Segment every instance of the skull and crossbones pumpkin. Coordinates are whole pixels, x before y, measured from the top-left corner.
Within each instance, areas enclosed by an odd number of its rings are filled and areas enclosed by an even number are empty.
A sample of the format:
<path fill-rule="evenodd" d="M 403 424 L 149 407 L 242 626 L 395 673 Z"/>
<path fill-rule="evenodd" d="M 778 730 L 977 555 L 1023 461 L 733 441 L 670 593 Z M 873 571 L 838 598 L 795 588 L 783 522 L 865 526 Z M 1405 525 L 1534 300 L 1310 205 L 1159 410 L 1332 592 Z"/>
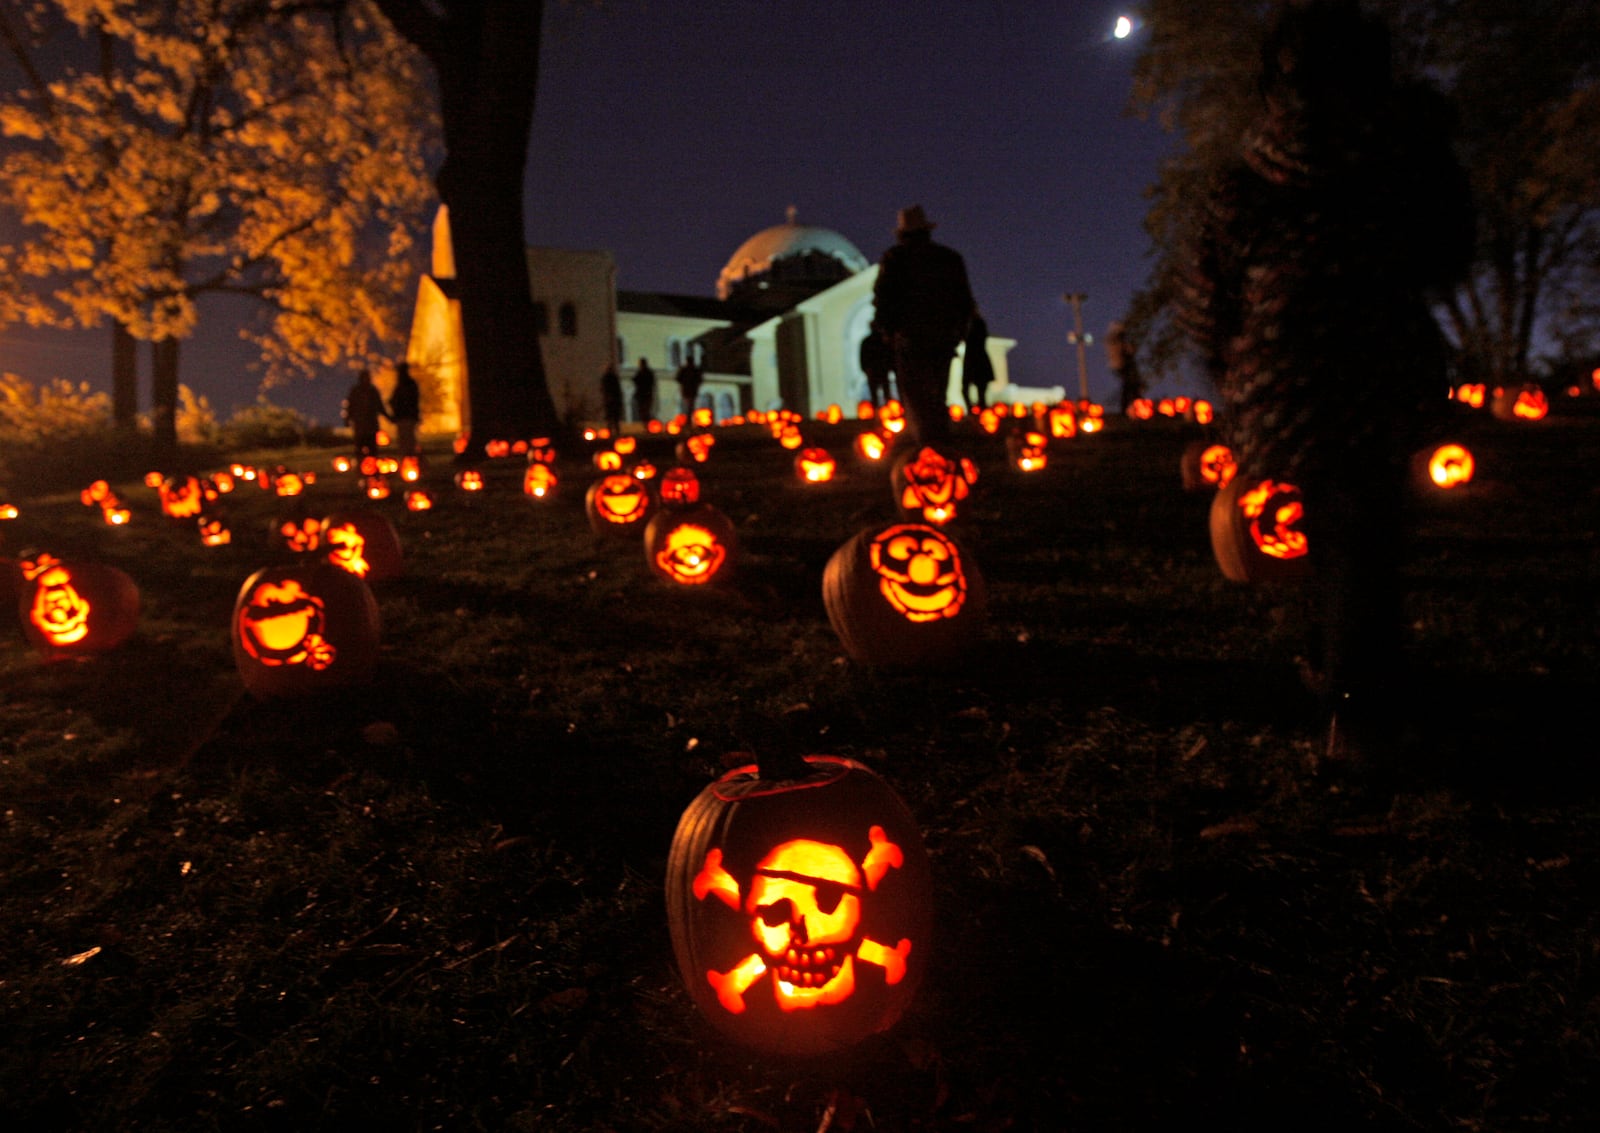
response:
<path fill-rule="evenodd" d="M 707 787 L 684 813 L 673 842 L 667 877 L 669 922 L 681 974 L 697 1005 L 715 1025 L 742 1041 L 776 1051 L 808 1053 L 841 1048 L 892 1025 L 909 1003 L 929 954 L 931 875 L 915 820 L 889 786 L 866 766 L 840 757 L 809 755 L 783 768 L 749 765 L 729 772 Z"/>

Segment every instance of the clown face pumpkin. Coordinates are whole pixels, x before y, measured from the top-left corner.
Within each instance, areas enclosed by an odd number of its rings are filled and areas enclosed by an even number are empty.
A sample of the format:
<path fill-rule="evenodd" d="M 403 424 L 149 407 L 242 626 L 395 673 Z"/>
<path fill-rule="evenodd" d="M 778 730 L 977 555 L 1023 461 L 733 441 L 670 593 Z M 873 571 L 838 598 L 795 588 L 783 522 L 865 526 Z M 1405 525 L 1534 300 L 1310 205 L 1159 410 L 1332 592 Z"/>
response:
<path fill-rule="evenodd" d="M 585 508 L 591 530 L 600 535 L 620 535 L 638 532 L 643 529 L 654 509 L 655 500 L 649 482 L 639 480 L 624 473 L 612 473 L 594 482 L 586 493 Z"/>
<path fill-rule="evenodd" d="M 50 659 L 78 657 L 104 652 L 123 644 L 135 632 L 140 611 L 140 593 L 130 577 L 116 568 L 101 563 L 62 561 L 46 554 L 19 563 L 18 606 L 25 635 L 40 653 Z"/>
<path fill-rule="evenodd" d="M 896 463 L 891 475 L 897 505 L 904 516 L 940 526 L 955 518 L 957 503 L 968 496 L 971 486 L 977 479 L 977 469 L 971 459 L 948 457 L 928 445 L 902 456 Z"/>
<path fill-rule="evenodd" d="M 233 658 L 248 691 L 261 698 L 307 695 L 370 679 L 376 667 L 380 628 L 378 605 L 364 580 L 324 561 L 259 570 L 244 583 L 235 604 L 232 625 Z"/>
<path fill-rule="evenodd" d="M 1307 575 L 1311 567 L 1309 540 L 1302 528 L 1304 506 L 1300 491 L 1294 484 L 1270 479 L 1246 481 L 1234 478 L 1213 500 L 1209 521 L 1214 554 L 1225 577 L 1235 581 L 1246 582 L 1299 580 Z"/>
<path fill-rule="evenodd" d="M 669 857 L 667 891 L 669 923 L 679 970 L 698 1007 L 717 1027 L 741 1042 L 777 1053 L 810 1054 L 842 1049 L 893 1025 L 911 1001 L 930 951 L 931 872 L 915 822 L 889 786 L 860 763 L 829 756 L 807 756 L 792 778 L 767 778 L 753 765 L 730 772 L 704 790 L 681 817 Z"/>
<path fill-rule="evenodd" d="M 931 525 L 903 523 L 864 529 L 834 552 L 823 572 L 823 597 L 829 620 L 847 653 L 858 662 L 888 668 L 934 667 L 955 661 L 980 637 L 987 608 L 982 576 L 951 536 Z"/>
<path fill-rule="evenodd" d="M 702 504 L 666 509 L 650 518 L 644 534 L 644 551 L 647 564 L 657 576 L 675 584 L 691 586 L 702 585 L 725 578 L 730 574 L 737 551 L 737 537 L 732 522 L 721 512 L 710 504 Z"/>

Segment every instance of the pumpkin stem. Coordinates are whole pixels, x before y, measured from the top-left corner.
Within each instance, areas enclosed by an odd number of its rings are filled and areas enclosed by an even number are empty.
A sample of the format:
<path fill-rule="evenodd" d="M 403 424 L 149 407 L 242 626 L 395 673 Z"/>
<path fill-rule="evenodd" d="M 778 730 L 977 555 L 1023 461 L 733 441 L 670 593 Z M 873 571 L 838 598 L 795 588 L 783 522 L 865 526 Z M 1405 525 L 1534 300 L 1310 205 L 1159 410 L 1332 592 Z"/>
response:
<path fill-rule="evenodd" d="M 757 779 L 772 781 L 798 781 L 809 777 L 815 772 L 799 750 L 788 745 L 784 745 L 776 751 L 757 757 Z"/>

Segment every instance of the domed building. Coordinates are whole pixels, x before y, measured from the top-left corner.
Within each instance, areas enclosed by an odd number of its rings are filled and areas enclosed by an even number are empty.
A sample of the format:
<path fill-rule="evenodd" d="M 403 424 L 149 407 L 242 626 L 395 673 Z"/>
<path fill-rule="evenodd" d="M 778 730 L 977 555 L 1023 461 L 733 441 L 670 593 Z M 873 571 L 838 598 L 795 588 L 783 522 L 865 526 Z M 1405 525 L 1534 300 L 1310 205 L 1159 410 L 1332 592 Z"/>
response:
<path fill-rule="evenodd" d="M 718 420 L 755 409 L 789 408 L 810 417 L 833 403 L 849 409 L 868 396 L 858 351 L 871 326 L 877 267 L 849 239 L 831 228 L 799 223 L 792 207 L 784 222 L 755 232 L 732 253 L 716 278 L 713 297 L 617 289 L 615 263 L 609 251 L 527 248 L 529 279 L 549 389 L 560 413 L 573 422 L 601 422 L 600 375 L 615 364 L 627 395 L 641 360 L 646 360 L 658 379 L 654 417 L 667 420 L 681 410 L 675 372 L 689 357 L 698 361 L 705 374 L 697 404 L 710 407 Z M 424 391 L 424 430 L 443 431 L 461 428 L 468 380 L 446 212 L 442 207 L 434 229 L 433 272 L 421 279 L 406 358 Z M 995 376 L 989 400 L 1008 400 L 1007 354 L 1016 340 L 993 336 L 987 342 Z M 951 401 L 959 401 L 960 357 L 952 363 Z"/>

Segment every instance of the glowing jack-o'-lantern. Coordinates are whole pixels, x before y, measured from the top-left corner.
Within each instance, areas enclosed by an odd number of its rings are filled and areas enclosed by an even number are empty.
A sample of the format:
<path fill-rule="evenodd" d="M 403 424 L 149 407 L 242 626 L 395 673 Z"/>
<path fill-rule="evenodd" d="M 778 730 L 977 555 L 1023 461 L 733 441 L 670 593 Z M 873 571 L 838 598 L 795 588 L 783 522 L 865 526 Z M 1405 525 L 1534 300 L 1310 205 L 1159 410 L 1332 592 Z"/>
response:
<path fill-rule="evenodd" d="M 1311 570 L 1310 542 L 1301 527 L 1305 511 L 1300 491 L 1295 485 L 1274 479 L 1245 480 L 1235 477 L 1213 500 L 1210 515 L 1210 531 L 1214 554 L 1224 576 L 1238 582 L 1291 581 L 1305 577 Z"/>
<path fill-rule="evenodd" d="M 205 500 L 199 480 L 192 476 L 168 476 L 158 490 L 161 509 L 164 515 L 173 519 L 191 523 L 201 512 Z"/>
<path fill-rule="evenodd" d="M 139 590 L 127 573 L 103 563 L 63 561 L 46 554 L 20 562 L 19 610 L 25 635 L 41 654 L 52 659 L 86 656 L 111 650 L 128 640 L 136 630 L 141 605 Z"/>
<path fill-rule="evenodd" d="M 660 502 L 666 507 L 686 506 L 698 502 L 700 495 L 700 481 L 692 469 L 680 465 L 667 470 L 660 478 L 659 489 Z"/>
<path fill-rule="evenodd" d="M 593 455 L 592 462 L 596 469 L 602 471 L 617 471 L 623 466 L 623 455 L 614 449 L 599 450 Z"/>
<path fill-rule="evenodd" d="M 1462 445 L 1453 442 L 1436 445 L 1421 451 L 1413 458 L 1413 474 L 1416 481 L 1426 488 L 1452 490 L 1468 484 L 1475 474 L 1475 462 L 1471 451 Z"/>
<path fill-rule="evenodd" d="M 389 498 L 392 493 L 392 487 L 389 479 L 386 475 L 376 473 L 362 478 L 362 484 L 363 494 L 370 500 L 380 500 Z"/>
<path fill-rule="evenodd" d="M 558 478 L 552 466 L 544 463 L 532 463 L 527 466 L 523 480 L 523 493 L 532 499 L 543 500 L 552 498 L 558 485 Z"/>
<path fill-rule="evenodd" d="M 1132 400 L 1128 407 L 1127 415 L 1136 420 L 1148 420 L 1152 418 L 1155 412 L 1155 404 L 1151 399 L 1142 397 Z"/>
<path fill-rule="evenodd" d="M 666 890 L 669 926 L 680 973 L 699 1010 L 720 1030 L 739 1041 L 774 1053 L 813 1054 L 844 1049 L 895 1024 L 912 1000 L 930 956 L 932 891 L 930 866 L 915 821 L 889 785 L 862 764 L 836 757 L 811 755 L 778 773 L 753 765 L 732 770 L 702 791 L 680 818 L 669 856 Z"/>
<path fill-rule="evenodd" d="M 530 442 L 527 452 L 527 458 L 530 463 L 555 464 L 558 458 L 558 452 L 549 437 L 539 437 Z"/>
<path fill-rule="evenodd" d="M 196 520 L 200 539 L 203 545 L 213 547 L 231 544 L 231 531 L 223 519 L 217 516 L 202 515 Z"/>
<path fill-rule="evenodd" d="M 737 537 L 732 522 L 721 512 L 710 504 L 699 504 L 662 510 L 650 519 L 644 533 L 644 551 L 648 566 L 658 577 L 680 585 L 701 585 L 726 578 L 730 574 L 737 555 Z"/>
<path fill-rule="evenodd" d="M 305 553 L 316 549 L 321 542 L 322 520 L 316 517 L 295 517 L 291 516 L 273 520 L 268 533 L 270 543 L 296 553 Z"/>
<path fill-rule="evenodd" d="M 681 463 L 704 463 L 708 460 L 712 448 L 715 443 L 715 435 L 708 433 L 696 433 L 679 442 L 675 450 L 677 458 Z"/>
<path fill-rule="evenodd" d="M 820 483 L 830 481 L 834 478 L 837 468 L 836 462 L 827 449 L 819 447 L 811 447 L 802 450 L 795 460 L 796 473 L 802 481 L 809 483 Z"/>
<path fill-rule="evenodd" d="M 420 480 L 422 472 L 421 458 L 415 455 L 408 455 L 400 459 L 398 467 L 399 476 L 403 482 L 414 483 Z"/>
<path fill-rule="evenodd" d="M 1049 435 L 1057 439 L 1069 439 L 1077 435 L 1077 419 L 1075 410 L 1072 405 L 1064 403 L 1050 407 L 1046 414 L 1046 424 Z"/>
<path fill-rule="evenodd" d="M 778 439 L 781 446 L 789 450 L 796 450 L 802 447 L 804 440 L 802 433 L 798 426 L 786 423 L 778 432 Z"/>
<path fill-rule="evenodd" d="M 1180 477 L 1183 488 L 1188 491 L 1215 491 L 1227 486 L 1237 472 L 1236 459 L 1231 448 L 1227 445 L 1200 440 L 1192 442 L 1186 446 L 1180 458 Z"/>
<path fill-rule="evenodd" d="M 895 464 L 891 476 L 897 506 L 904 516 L 935 524 L 944 524 L 955 518 L 958 502 L 967 497 L 978 474 L 975 464 L 967 457 L 947 457 L 929 445 L 904 454 Z"/>
<path fill-rule="evenodd" d="M 857 661 L 875 666 L 911 668 L 945 665 L 957 660 L 980 636 L 987 611 L 983 577 L 953 538 L 936 527 L 913 522 L 865 529 L 837 549 L 825 567 L 822 580 L 824 603 L 830 622 L 847 653 Z"/>
<path fill-rule="evenodd" d="M 1536 385 L 1529 384 L 1496 391 L 1491 404 L 1491 412 L 1495 417 L 1503 420 L 1526 421 L 1540 421 L 1549 415 L 1549 401 L 1543 390 Z"/>
<path fill-rule="evenodd" d="M 641 531 L 654 509 L 654 497 L 649 483 L 623 473 L 612 473 L 594 482 L 587 491 L 585 499 L 585 510 L 591 528 L 596 534 L 615 535 Z"/>
<path fill-rule="evenodd" d="M 434 502 L 431 494 L 425 490 L 419 489 L 407 490 L 404 498 L 406 506 L 409 511 L 416 512 L 431 510 Z"/>
<path fill-rule="evenodd" d="M 475 469 L 463 469 L 455 474 L 454 481 L 458 489 L 465 492 L 478 492 L 483 490 L 484 482 L 481 472 Z"/>
<path fill-rule="evenodd" d="M 307 695 L 371 679 L 377 663 L 380 629 L 379 607 L 369 587 L 362 579 L 324 561 L 259 570 L 243 584 L 235 604 L 231 631 L 235 662 L 247 690 L 261 698 Z"/>
<path fill-rule="evenodd" d="M 1045 468 L 1048 462 L 1047 439 L 1044 434 L 1030 430 L 1010 433 L 1007 438 L 1007 449 L 1013 466 L 1023 472 L 1039 471 Z"/>
<path fill-rule="evenodd" d="M 327 561 L 371 583 L 398 577 L 404 573 L 404 557 L 397 529 L 386 517 L 373 511 L 363 509 L 337 512 L 323 518 L 321 530 L 321 548 Z"/>
<path fill-rule="evenodd" d="M 852 447 L 858 459 L 867 464 L 879 463 L 889 451 L 890 442 L 883 434 L 873 431 L 867 431 L 858 435 Z"/>
<path fill-rule="evenodd" d="M 511 454 L 511 443 L 507 440 L 498 438 L 485 441 L 485 455 L 490 458 L 502 458 Z"/>

